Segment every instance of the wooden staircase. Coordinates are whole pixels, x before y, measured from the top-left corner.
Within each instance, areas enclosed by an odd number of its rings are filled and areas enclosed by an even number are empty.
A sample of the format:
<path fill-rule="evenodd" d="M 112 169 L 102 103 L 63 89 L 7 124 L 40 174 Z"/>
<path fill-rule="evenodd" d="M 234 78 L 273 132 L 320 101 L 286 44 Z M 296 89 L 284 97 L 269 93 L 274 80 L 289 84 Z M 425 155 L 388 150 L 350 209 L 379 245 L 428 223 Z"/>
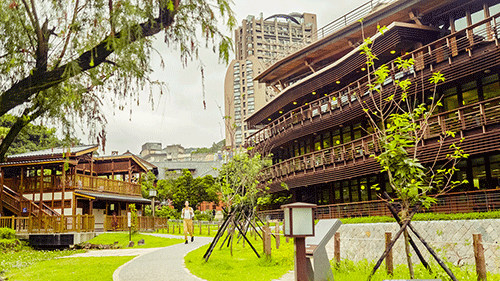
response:
<path fill-rule="evenodd" d="M 35 217 L 40 215 L 41 211 L 43 215 L 50 216 L 60 216 L 60 214 L 51 208 L 43 202 L 41 207 L 34 202 L 22 196 L 18 193 L 4 185 L 3 189 L 2 194 L 3 207 L 14 213 L 17 216 L 23 216 L 30 215 Z"/>

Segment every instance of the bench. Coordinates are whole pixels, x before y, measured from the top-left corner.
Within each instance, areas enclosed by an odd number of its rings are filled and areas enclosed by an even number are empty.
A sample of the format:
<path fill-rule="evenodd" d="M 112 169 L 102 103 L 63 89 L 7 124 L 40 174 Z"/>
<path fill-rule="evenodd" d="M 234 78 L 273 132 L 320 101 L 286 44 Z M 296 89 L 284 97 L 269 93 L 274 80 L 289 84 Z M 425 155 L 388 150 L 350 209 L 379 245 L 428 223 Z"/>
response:
<path fill-rule="evenodd" d="M 315 226 L 315 237 L 306 237 L 305 241 L 308 273 L 309 280 L 320 281 L 334 280 L 330 264 L 326 250 L 326 245 L 331 239 L 335 233 L 340 227 L 342 223 L 337 219 L 321 219 Z"/>

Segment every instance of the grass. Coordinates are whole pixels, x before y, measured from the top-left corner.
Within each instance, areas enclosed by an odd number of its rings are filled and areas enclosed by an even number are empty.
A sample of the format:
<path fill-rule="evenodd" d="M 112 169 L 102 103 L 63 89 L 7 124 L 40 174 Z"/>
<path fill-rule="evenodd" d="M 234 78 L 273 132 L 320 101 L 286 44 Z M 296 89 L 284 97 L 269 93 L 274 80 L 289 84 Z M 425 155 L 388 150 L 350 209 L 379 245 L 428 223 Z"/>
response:
<path fill-rule="evenodd" d="M 22 246 L 15 250 L 6 250 L 0 253 L 0 272 L 9 272 L 16 269 L 22 269 L 34 264 L 42 262 L 47 260 L 51 260 L 56 258 L 71 255 L 76 253 L 85 252 L 81 250 L 76 251 L 74 250 L 50 251 L 44 251 L 34 250 L 27 246 Z"/>
<path fill-rule="evenodd" d="M 165 238 L 148 235 L 146 234 L 136 233 L 132 235 L 132 240 L 134 243 L 134 248 L 149 248 L 164 247 L 184 242 L 184 239 L 179 239 Z M 86 242 L 94 244 L 101 244 L 105 245 L 114 244 L 114 242 L 118 242 L 118 245 L 124 248 L 128 248 L 129 240 L 129 232 L 118 232 L 114 233 L 103 233 Z M 145 245 L 138 246 L 137 243 L 140 239 L 144 239 Z"/>
<path fill-rule="evenodd" d="M 202 257 L 208 248 L 208 244 L 187 254 L 185 258 L 186 267 L 195 275 L 203 279 L 210 281 L 242 280 L 261 281 L 267 281 L 280 278 L 284 274 L 293 269 L 293 240 L 286 244 L 284 237 L 280 239 L 281 244 L 279 249 L 275 248 L 275 241 L 272 237 L 272 250 L 271 259 L 263 256 L 263 249 L 262 240 L 258 237 L 258 241 L 249 237 L 252 244 L 257 250 L 261 258 L 257 257 L 248 244 L 243 247 L 242 242 L 233 244 L 233 256 L 230 255 L 230 248 L 225 246 L 219 250 L 222 240 L 218 243 L 207 263 Z"/>
<path fill-rule="evenodd" d="M 112 280 L 113 272 L 120 266 L 135 257 L 132 256 L 125 256 L 123 257 L 88 257 L 56 259 L 42 261 L 25 268 L 21 268 L 13 270 L 7 274 L 8 280 L 21 280 L 40 281 L 44 280 L 59 281 L 77 281 L 84 280 L 105 281 Z"/>
<path fill-rule="evenodd" d="M 375 262 L 370 262 L 366 261 L 355 262 L 343 260 L 338 266 L 333 265 L 332 268 L 335 281 L 367 280 L 369 274 L 373 268 Z M 414 264 L 415 279 L 440 279 L 444 281 L 451 280 L 441 267 L 434 263 L 431 267 L 436 275 L 431 274 L 420 264 Z M 395 266 L 393 276 L 387 274 L 384 263 L 372 278 L 373 281 L 378 281 L 394 279 L 408 279 L 409 275 L 407 266 L 402 264 Z M 458 267 L 451 264 L 447 264 L 458 280 L 477 280 L 477 278 L 474 265 Z M 488 274 L 487 281 L 500 281 L 500 274 Z"/>

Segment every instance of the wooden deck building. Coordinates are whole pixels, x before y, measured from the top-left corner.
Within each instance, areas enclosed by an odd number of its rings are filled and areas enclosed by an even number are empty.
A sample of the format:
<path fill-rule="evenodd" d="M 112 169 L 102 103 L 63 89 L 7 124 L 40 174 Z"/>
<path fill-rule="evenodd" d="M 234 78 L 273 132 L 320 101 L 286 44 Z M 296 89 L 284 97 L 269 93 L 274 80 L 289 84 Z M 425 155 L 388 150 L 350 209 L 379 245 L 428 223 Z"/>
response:
<path fill-rule="evenodd" d="M 458 164 L 457 180 L 467 179 L 470 184 L 461 186 L 440 200 L 431 210 L 438 212 L 465 212 L 486 211 L 500 208 L 500 57 L 499 34 L 500 1 L 481 0 L 477 1 L 463 0 L 391 0 L 387 1 L 370 1 L 319 30 L 313 38 L 313 42 L 277 61 L 255 79 L 278 92 L 276 97 L 264 107 L 245 119 L 247 124 L 259 130 L 247 139 L 246 145 L 264 154 L 273 153 L 273 165 L 265 170 L 265 182 L 271 181 L 270 192 L 292 196 L 292 200 L 320 204 L 317 213 L 320 217 L 340 217 L 384 215 L 389 213 L 370 186 L 379 183 L 382 189 L 392 194 L 385 175 L 380 173 L 380 165 L 368 155 L 380 152 L 377 140 L 370 132 L 366 116 L 359 102 L 371 102 L 370 94 L 364 55 L 359 52 L 363 32 L 374 39 L 373 51 L 378 57 L 376 65 L 386 64 L 391 72 L 380 89 L 383 99 L 395 92 L 394 80 L 410 79 L 413 85 L 410 94 L 418 96 L 424 102 L 433 91 L 427 81 L 434 72 L 440 71 L 447 80 L 436 88 L 443 105 L 434 115 L 419 159 L 424 163 L 432 162 L 438 150 L 437 137 L 447 131 L 457 132 L 457 138 L 466 137 L 461 146 L 470 156 Z M 416 64 L 410 70 L 402 71 L 394 64 L 396 57 L 413 58 Z M 383 35 L 377 32 L 377 25 L 388 27 Z M 284 190 L 281 183 L 286 183 L 290 190 Z M 280 212 L 270 209 L 269 214 Z M 363 17 L 363 30 L 359 21 Z"/>
<path fill-rule="evenodd" d="M 18 229 L 23 229 L 28 232 L 44 232 L 91 231 L 103 229 L 106 222 L 106 216 L 126 216 L 130 203 L 135 203 L 140 216 L 144 205 L 151 204 L 150 200 L 142 197 L 140 184 L 138 182 L 141 174 L 146 173 L 152 167 L 132 154 L 108 156 L 94 156 L 98 146 L 94 145 L 87 145 L 68 148 L 57 148 L 14 155 L 8 157 L 6 163 L 0 163 L 0 213 L 4 218 L 8 216 L 22 217 L 18 223 L 30 222 L 31 226 L 9 226 Z"/>

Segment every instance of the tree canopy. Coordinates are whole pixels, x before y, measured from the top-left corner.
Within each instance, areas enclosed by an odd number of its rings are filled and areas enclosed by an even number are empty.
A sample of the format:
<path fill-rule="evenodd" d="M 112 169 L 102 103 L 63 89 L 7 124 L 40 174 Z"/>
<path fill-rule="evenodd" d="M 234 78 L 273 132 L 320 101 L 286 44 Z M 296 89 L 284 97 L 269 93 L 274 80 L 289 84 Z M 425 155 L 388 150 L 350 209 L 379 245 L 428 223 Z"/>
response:
<path fill-rule="evenodd" d="M 37 125 L 29 123 L 21 130 L 7 151 L 6 156 L 10 155 L 22 153 L 47 149 L 56 147 L 77 145 L 80 144 L 80 140 L 76 138 L 68 138 L 60 139 L 56 133 L 56 128 L 49 128 L 43 125 Z M 0 139 L 4 138 L 8 132 L 10 127 L 15 123 L 17 118 L 9 114 L 0 117 Z"/>
<path fill-rule="evenodd" d="M 0 5 L 0 80 L 0 117 L 10 112 L 17 117 L 0 145 L 0 159 L 4 157 L 9 146 L 24 126 L 38 118 L 45 118 L 62 126 L 66 134 L 72 133 L 75 122 L 88 127 L 90 137 L 104 144 L 106 117 L 102 108 L 104 98 L 109 98 L 115 108 L 122 110 L 126 107 L 139 102 L 140 91 L 146 86 L 157 86 L 163 89 L 161 81 L 153 81 L 148 77 L 152 70 L 150 64 L 152 51 L 152 37 L 164 30 L 166 47 L 179 49 L 182 63 L 186 64 L 191 59 L 198 59 L 198 50 L 203 47 L 212 47 L 222 61 L 227 62 L 232 44 L 230 39 L 219 30 L 218 20 L 222 19 L 225 26 L 231 28 L 236 24 L 229 0 L 84 0 L 63 1 L 45 0 L 8 0 Z"/>

